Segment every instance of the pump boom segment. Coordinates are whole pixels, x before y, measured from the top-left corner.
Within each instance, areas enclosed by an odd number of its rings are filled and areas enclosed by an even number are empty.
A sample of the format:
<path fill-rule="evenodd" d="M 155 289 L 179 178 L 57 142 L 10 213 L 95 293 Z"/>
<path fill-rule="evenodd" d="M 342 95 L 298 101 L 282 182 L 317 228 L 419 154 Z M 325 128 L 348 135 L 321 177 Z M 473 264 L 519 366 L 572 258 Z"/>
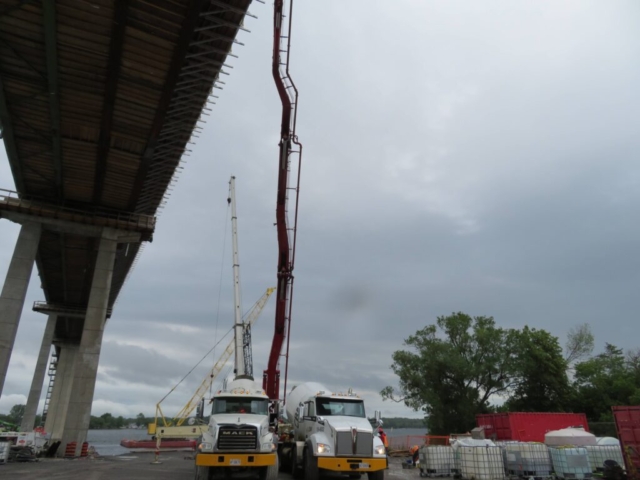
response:
<path fill-rule="evenodd" d="M 285 356 L 285 371 L 284 386 L 286 398 L 286 382 L 288 366 L 289 339 L 294 277 L 293 273 L 295 254 L 298 202 L 302 148 L 296 134 L 298 91 L 289 73 L 289 67 L 291 40 L 291 27 L 293 0 L 289 0 L 288 24 L 285 20 L 284 0 L 274 0 L 274 35 L 272 69 L 273 76 L 282 105 L 282 116 L 279 149 L 276 219 L 278 247 L 277 284 L 275 316 L 275 329 L 267 368 L 263 376 L 263 388 L 272 401 L 279 400 L 280 374 L 279 365 L 280 357 Z M 293 221 L 290 225 L 288 218 L 288 203 L 289 195 L 295 195 L 294 204 Z M 293 184 L 288 184 L 292 173 L 295 180 Z M 284 354 L 282 353 L 285 339 L 287 340 Z"/>

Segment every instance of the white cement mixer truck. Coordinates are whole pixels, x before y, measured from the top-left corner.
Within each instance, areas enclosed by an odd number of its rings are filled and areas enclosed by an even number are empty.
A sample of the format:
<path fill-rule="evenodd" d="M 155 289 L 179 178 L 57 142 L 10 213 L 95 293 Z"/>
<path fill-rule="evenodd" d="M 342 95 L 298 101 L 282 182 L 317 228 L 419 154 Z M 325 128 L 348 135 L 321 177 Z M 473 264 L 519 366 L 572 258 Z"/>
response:
<path fill-rule="evenodd" d="M 306 383 L 296 386 L 287 397 L 285 408 L 286 418 L 279 432 L 280 440 L 278 451 L 281 465 L 288 468 L 296 479 L 304 475 L 305 480 L 317 480 L 321 470 L 327 470 L 345 473 L 356 479 L 366 472 L 370 480 L 383 480 L 387 462 L 385 448 L 380 438 L 374 434 L 374 430 L 366 417 L 363 399 L 352 393 L 334 393 L 318 383 Z"/>
<path fill-rule="evenodd" d="M 237 378 L 231 382 L 225 390 L 218 391 L 212 398 L 212 412 L 207 429 L 200 438 L 196 458 L 196 480 L 207 480 L 215 477 L 219 474 L 228 478 L 234 474 L 253 470 L 257 472 L 261 480 L 276 480 L 278 473 L 277 438 L 269 428 L 269 399 L 260 385 L 249 378 Z"/>

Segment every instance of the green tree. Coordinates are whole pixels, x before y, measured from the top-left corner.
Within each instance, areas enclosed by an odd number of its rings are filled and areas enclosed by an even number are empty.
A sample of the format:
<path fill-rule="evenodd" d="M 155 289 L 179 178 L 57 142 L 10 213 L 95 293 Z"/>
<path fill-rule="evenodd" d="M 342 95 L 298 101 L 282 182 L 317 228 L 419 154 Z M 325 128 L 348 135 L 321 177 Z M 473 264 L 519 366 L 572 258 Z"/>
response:
<path fill-rule="evenodd" d="M 23 404 L 15 404 L 11 409 L 8 416 L 8 420 L 12 423 L 19 425 L 21 422 L 24 415 L 26 406 Z"/>
<path fill-rule="evenodd" d="M 517 352 L 515 360 L 516 367 L 513 390 L 504 407 L 511 411 L 556 412 L 565 410 L 569 405 L 571 394 L 571 388 L 567 375 L 567 361 L 563 356 L 563 352 L 557 337 L 544 330 L 531 329 L 527 325 L 520 331 L 510 331 Z"/>
<path fill-rule="evenodd" d="M 594 347 L 594 338 L 589 325 L 585 323 L 571 328 L 568 333 L 565 348 L 566 355 L 565 358 L 568 365 L 570 365 L 589 356 L 592 352 Z"/>
<path fill-rule="evenodd" d="M 147 422 L 145 417 L 143 413 L 139 413 L 136 418 L 136 425 L 140 427 L 146 425 Z"/>
<path fill-rule="evenodd" d="M 612 421 L 611 406 L 633 404 L 633 400 L 640 400 L 640 382 L 638 376 L 638 360 L 632 351 L 627 357 L 619 347 L 607 343 L 604 352 L 590 359 L 576 364 L 574 379 L 575 395 L 574 404 L 580 411 L 584 411 L 590 421 Z"/>
<path fill-rule="evenodd" d="M 475 414 L 489 411 L 489 400 L 492 395 L 504 394 L 510 389 L 516 366 L 514 360 L 515 350 L 513 341 L 515 337 L 506 330 L 497 327 L 492 317 L 475 317 L 459 312 L 448 316 L 438 317 L 436 325 L 427 326 L 405 340 L 404 345 L 412 350 L 399 350 L 393 353 L 392 369 L 399 377 L 400 393 L 402 397 L 398 400 L 394 396 L 392 387 L 386 387 L 381 393 L 384 399 L 402 401 L 408 406 L 424 412 L 427 417 L 426 421 L 429 431 L 434 434 L 444 434 L 468 431 L 475 423 Z"/>

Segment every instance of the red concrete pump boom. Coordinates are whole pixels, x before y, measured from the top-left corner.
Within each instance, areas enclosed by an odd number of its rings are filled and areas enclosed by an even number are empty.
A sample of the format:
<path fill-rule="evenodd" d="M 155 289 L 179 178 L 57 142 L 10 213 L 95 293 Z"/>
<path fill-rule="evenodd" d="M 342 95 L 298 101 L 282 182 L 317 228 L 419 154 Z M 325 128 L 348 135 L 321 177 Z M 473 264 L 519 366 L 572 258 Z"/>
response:
<path fill-rule="evenodd" d="M 280 376 L 279 363 L 281 355 L 285 357 L 284 391 L 286 396 L 286 382 L 288 370 L 289 339 L 294 278 L 293 274 L 297 228 L 298 200 L 302 146 L 299 142 L 296 133 L 298 91 L 289 74 L 289 66 L 291 39 L 291 27 L 293 0 L 289 1 L 288 22 L 285 22 L 284 8 L 284 0 L 274 0 L 274 36 L 272 72 L 282 105 L 281 136 L 279 146 L 278 178 L 276 214 L 276 222 L 279 254 L 278 261 L 275 321 L 275 330 L 267 368 L 263 376 L 263 387 L 272 401 L 280 400 Z M 288 223 L 288 202 L 290 194 L 295 196 L 292 225 Z M 289 185 L 289 181 L 292 173 L 296 184 Z"/>

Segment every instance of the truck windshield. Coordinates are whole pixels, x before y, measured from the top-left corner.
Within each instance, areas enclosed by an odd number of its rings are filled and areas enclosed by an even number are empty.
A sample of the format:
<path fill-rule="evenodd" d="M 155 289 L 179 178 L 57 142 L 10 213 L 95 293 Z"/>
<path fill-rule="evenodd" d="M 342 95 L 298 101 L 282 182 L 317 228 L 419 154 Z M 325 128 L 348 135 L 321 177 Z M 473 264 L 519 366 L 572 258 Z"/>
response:
<path fill-rule="evenodd" d="M 338 415 L 358 417 L 365 417 L 364 401 L 352 400 L 347 400 L 339 398 L 316 398 L 317 411 L 317 415 L 323 416 Z"/>
<path fill-rule="evenodd" d="M 225 397 L 223 398 L 214 398 L 212 412 L 212 414 L 231 413 L 246 413 L 262 415 L 268 415 L 268 400 L 262 398 L 240 397 Z"/>

